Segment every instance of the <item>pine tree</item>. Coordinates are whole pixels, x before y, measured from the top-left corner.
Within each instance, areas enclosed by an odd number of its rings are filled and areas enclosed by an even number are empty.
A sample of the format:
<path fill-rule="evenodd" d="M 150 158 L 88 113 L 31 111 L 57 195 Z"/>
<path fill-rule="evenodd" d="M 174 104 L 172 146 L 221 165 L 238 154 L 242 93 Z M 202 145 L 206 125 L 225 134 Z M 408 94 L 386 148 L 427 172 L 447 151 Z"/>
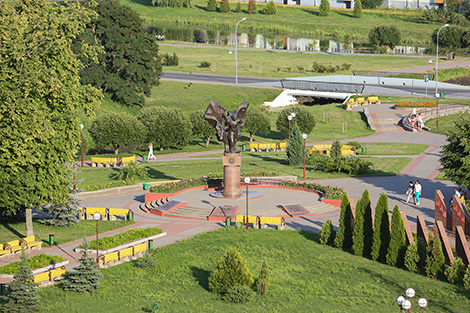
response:
<path fill-rule="evenodd" d="M 289 163 L 289 165 L 302 165 L 303 163 L 304 151 L 304 146 L 299 127 L 295 123 L 293 129 L 291 133 L 291 137 L 288 141 L 288 145 L 286 149 L 286 152 Z"/>
<path fill-rule="evenodd" d="M 246 264 L 245 260 L 237 250 L 233 247 L 229 247 L 218 263 L 215 271 L 210 274 L 209 281 L 209 289 L 214 293 L 222 294 L 233 287 L 238 286 L 246 286 L 251 288 L 254 282 L 253 276 Z"/>
<path fill-rule="evenodd" d="M 335 232 L 332 224 L 330 219 L 327 219 L 323 225 L 322 226 L 320 233 L 320 243 L 326 245 L 333 245 L 336 236 L 336 232 Z"/>
<path fill-rule="evenodd" d="M 231 9 L 230 6 L 229 1 L 227 0 L 222 0 L 221 3 L 220 7 L 220 11 L 223 13 L 229 13 Z"/>
<path fill-rule="evenodd" d="M 322 16 L 328 16 L 329 14 L 330 9 L 330 5 L 329 0 L 321 0 L 321 3 L 319 9 L 319 15 Z"/>
<path fill-rule="evenodd" d="M 99 281 L 102 277 L 102 273 L 98 270 L 96 260 L 88 255 L 88 243 L 85 238 L 83 243 L 84 249 L 82 253 L 82 257 L 77 261 L 81 264 L 76 267 L 74 271 L 67 275 L 67 279 L 63 283 L 63 289 L 67 291 L 80 292 L 86 292 L 91 291 L 97 289 L 100 285 Z"/>
<path fill-rule="evenodd" d="M 268 290 L 270 279 L 271 272 L 268 265 L 268 264 L 265 258 L 262 264 L 256 283 L 257 291 L 260 295 L 266 295 Z"/>
<path fill-rule="evenodd" d="M 352 237 L 353 237 L 351 224 L 352 214 L 350 203 L 349 199 L 347 194 L 345 193 L 342 198 L 340 215 L 338 232 L 334 242 L 336 247 L 345 250 L 350 250 L 352 246 Z"/>
<path fill-rule="evenodd" d="M 257 13 L 256 4 L 255 0 L 249 0 L 248 5 L 248 10 L 249 14 L 255 14 Z"/>
<path fill-rule="evenodd" d="M 359 255 L 365 257 L 370 257 L 372 246 L 373 229 L 372 226 L 372 216 L 369 193 L 367 189 L 363 193 L 361 200 L 357 203 L 356 211 L 354 231 L 353 238 L 353 250 L 355 255 Z"/>
<path fill-rule="evenodd" d="M 272 15 L 276 14 L 277 12 L 277 7 L 274 2 L 275 1 L 271 0 L 263 9 L 263 14 Z"/>
<path fill-rule="evenodd" d="M 392 216 L 391 227 L 391 238 L 388 250 L 386 257 L 386 261 L 388 265 L 399 267 L 402 267 L 404 263 L 404 256 L 406 252 L 406 236 L 403 221 L 399 211 L 397 204 L 393 210 Z"/>
<path fill-rule="evenodd" d="M 442 278 L 444 273 L 445 267 L 445 258 L 442 250 L 441 241 L 439 237 L 435 234 L 432 231 L 429 236 L 426 254 L 426 263 L 425 267 L 426 271 L 426 276 L 434 278 Z"/>
<path fill-rule="evenodd" d="M 43 223 L 47 225 L 59 226 L 60 227 L 76 225 L 79 221 L 77 217 L 82 200 L 77 198 L 77 194 L 83 190 L 80 190 L 75 187 L 82 181 L 74 179 L 78 173 L 78 169 L 73 167 L 72 171 L 73 177 L 69 178 L 71 183 L 68 187 L 69 189 L 70 195 L 65 205 L 61 204 L 53 204 L 43 210 L 47 211 L 46 212 L 54 215 L 54 218 L 50 219 L 44 219 Z"/>
<path fill-rule="evenodd" d="M 2 312 L 14 313 L 18 312 L 18 313 L 39 311 L 40 307 L 39 299 L 36 288 L 39 284 L 35 283 L 30 266 L 26 264 L 27 258 L 23 247 L 21 254 L 20 263 L 18 267 L 18 272 L 14 276 L 14 280 L 9 285 L 10 292 L 6 298 L 9 301 L 3 305 Z"/>
<path fill-rule="evenodd" d="M 374 227 L 373 234 L 373 242 L 372 251 L 371 255 L 373 260 L 376 260 L 380 262 L 385 262 L 389 244 L 390 240 L 390 221 L 388 203 L 388 198 L 386 194 L 382 194 L 377 203 L 375 211 Z"/>
<path fill-rule="evenodd" d="M 342 155 L 341 149 L 342 145 L 341 145 L 340 141 L 337 140 L 333 142 L 331 146 L 330 155 L 333 158 L 340 158 Z"/>
<path fill-rule="evenodd" d="M 353 12 L 353 17 L 356 18 L 361 18 L 363 13 L 362 10 L 362 4 L 361 0 L 355 0 L 355 2 Z"/>
<path fill-rule="evenodd" d="M 445 274 L 449 283 L 455 284 L 459 285 L 463 283 L 464 278 L 465 274 L 465 265 L 460 257 L 456 257 L 452 262 L 449 268 L 446 270 Z"/>
<path fill-rule="evenodd" d="M 207 11 L 214 12 L 217 10 L 217 4 L 216 0 L 208 0 L 207 7 L 206 6 Z"/>

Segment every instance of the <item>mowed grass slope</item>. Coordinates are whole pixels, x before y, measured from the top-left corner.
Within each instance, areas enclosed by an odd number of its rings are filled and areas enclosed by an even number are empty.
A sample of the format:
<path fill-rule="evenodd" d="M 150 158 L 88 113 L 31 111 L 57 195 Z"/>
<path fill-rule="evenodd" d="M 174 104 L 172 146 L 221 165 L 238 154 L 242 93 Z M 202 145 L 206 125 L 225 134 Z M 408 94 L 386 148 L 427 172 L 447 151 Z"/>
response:
<path fill-rule="evenodd" d="M 102 270 L 104 277 L 101 281 L 101 288 L 91 293 L 76 293 L 63 291 L 57 286 L 39 289 L 39 293 L 43 307 L 41 312 L 108 312 L 146 312 L 152 303 L 159 303 L 159 312 L 349 312 L 399 312 L 395 299 L 409 287 L 416 288 L 416 298 L 425 297 L 429 300 L 428 312 L 467 312 L 470 306 L 469 293 L 462 288 L 375 262 L 329 247 L 318 244 L 316 235 L 307 232 L 224 228 L 167 246 L 158 248 L 153 256 L 157 263 L 155 268 L 146 270 L 137 268 L 130 263 Z M 208 290 L 208 277 L 229 245 L 235 247 L 246 260 L 248 267 L 256 277 L 260 269 L 262 261 L 266 259 L 272 271 L 270 287 L 267 296 L 255 296 L 252 302 L 245 305 L 226 303 Z M 415 298 L 412 303 L 417 307 Z"/>

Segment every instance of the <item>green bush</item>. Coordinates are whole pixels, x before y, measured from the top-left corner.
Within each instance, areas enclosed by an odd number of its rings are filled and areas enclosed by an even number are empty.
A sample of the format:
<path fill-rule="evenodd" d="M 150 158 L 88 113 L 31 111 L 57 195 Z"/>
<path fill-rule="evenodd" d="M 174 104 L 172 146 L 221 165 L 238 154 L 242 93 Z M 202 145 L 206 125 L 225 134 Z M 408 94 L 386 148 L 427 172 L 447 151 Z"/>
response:
<path fill-rule="evenodd" d="M 342 146 L 339 140 L 334 140 L 331 146 L 330 153 L 330 157 L 337 158 L 341 157 L 342 155 L 342 154 L 341 150 Z"/>
<path fill-rule="evenodd" d="M 149 176 L 146 168 L 142 166 L 135 162 L 131 161 L 126 165 L 118 168 L 118 172 L 114 175 L 113 174 L 112 178 L 119 181 L 133 181 L 137 179 L 147 179 Z"/>
<path fill-rule="evenodd" d="M 252 298 L 254 294 L 252 289 L 248 287 L 244 286 L 236 286 L 227 290 L 227 292 L 223 295 L 222 299 L 229 302 L 236 303 L 244 304 L 249 302 Z"/>
<path fill-rule="evenodd" d="M 326 245 L 330 245 L 330 246 L 334 244 L 336 233 L 334 230 L 333 226 L 330 219 L 327 219 L 323 225 L 322 226 L 320 233 L 320 243 Z"/>
<path fill-rule="evenodd" d="M 256 286 L 258 294 L 262 295 L 266 295 L 267 294 L 270 281 L 270 278 L 271 272 L 269 268 L 268 264 L 266 260 L 264 260 L 261 267 L 260 272 L 256 281 Z"/>
<path fill-rule="evenodd" d="M 147 228 L 136 228 L 128 230 L 122 233 L 117 234 L 113 236 L 108 237 L 106 236 L 99 239 L 99 250 L 107 250 L 124 244 L 130 242 L 140 239 L 145 238 L 162 233 L 163 231 L 162 229 L 153 227 Z M 96 240 L 92 240 L 89 245 L 89 249 L 97 249 Z M 84 248 L 83 244 L 79 248 Z"/>
<path fill-rule="evenodd" d="M 286 148 L 286 153 L 289 165 L 297 166 L 303 164 L 304 154 L 304 144 L 301 135 L 299 127 L 295 124 L 291 133 L 291 137 L 288 141 L 288 144 Z"/>
<path fill-rule="evenodd" d="M 250 288 L 254 282 L 253 276 L 248 268 L 244 259 L 234 247 L 229 247 L 219 261 L 216 270 L 212 272 L 209 278 L 209 288 L 213 293 L 224 294 L 230 289 L 239 286 L 244 286 Z"/>
<path fill-rule="evenodd" d="M 206 7 L 207 11 L 214 12 L 217 10 L 217 4 L 216 0 L 208 0 L 207 5 Z"/>
<path fill-rule="evenodd" d="M 371 9 L 379 7 L 382 4 L 383 0 L 362 0 L 362 2 L 363 8 L 367 9 Z"/>
<path fill-rule="evenodd" d="M 200 67 L 205 68 L 209 68 L 211 65 L 211 63 L 207 61 L 201 61 L 200 66 Z"/>
<path fill-rule="evenodd" d="M 443 28 L 439 34 L 439 46 L 445 48 L 443 47 L 453 48 L 451 49 L 460 48 L 466 48 L 468 45 L 465 39 L 470 32 L 469 30 L 463 27 L 459 26 L 452 25 L 448 27 Z M 436 44 L 438 28 L 432 33 L 432 38 L 434 45 Z"/>
<path fill-rule="evenodd" d="M 408 246 L 405 255 L 404 264 L 407 270 L 411 272 L 417 273 L 419 272 L 419 268 L 418 266 L 420 258 L 419 256 L 418 249 L 418 245 L 417 241 L 414 241 L 413 243 Z"/>
<path fill-rule="evenodd" d="M 239 0 L 237 3 L 237 5 L 235 11 L 235 12 L 240 13 L 242 12 L 241 4 Z"/>
<path fill-rule="evenodd" d="M 372 166 L 371 162 L 366 160 L 359 157 L 341 157 L 335 158 L 324 155 L 318 153 L 314 153 L 308 157 L 307 163 L 311 165 L 317 169 L 320 169 L 326 172 L 340 172 L 347 173 L 351 175 L 355 175 L 362 174 L 366 173 Z"/>
<path fill-rule="evenodd" d="M 319 9 L 319 16 L 328 16 L 329 14 L 330 9 L 330 5 L 329 0 L 321 0 L 320 6 Z"/>
<path fill-rule="evenodd" d="M 263 10 L 263 14 L 272 15 L 276 14 L 277 12 L 277 7 L 273 1 L 274 0 L 272 0 L 265 6 L 264 6 Z"/>
<path fill-rule="evenodd" d="M 231 9 L 230 6 L 229 1 L 227 0 L 222 0 L 220 6 L 220 12 L 225 13 L 229 13 Z"/>
<path fill-rule="evenodd" d="M 286 186 L 306 189 L 319 191 L 322 192 L 325 199 L 341 199 L 345 193 L 344 189 L 343 189 L 339 187 L 327 185 L 321 185 L 317 183 L 301 183 L 285 181 L 281 183 L 281 186 Z"/>
<path fill-rule="evenodd" d="M 254 0 L 249 0 L 248 5 L 248 13 L 251 14 L 256 14 L 257 12 L 256 5 L 256 1 Z"/>
<path fill-rule="evenodd" d="M 355 0 L 353 12 L 353 17 L 356 18 L 361 18 L 363 14 L 362 8 L 362 4 L 361 0 Z"/>
<path fill-rule="evenodd" d="M 445 258 L 442 250 L 441 241 L 439 237 L 434 235 L 431 231 L 429 236 L 427 248 L 426 253 L 426 263 L 425 267 L 427 276 L 432 278 L 436 278 L 440 279 L 444 275 L 445 265 Z"/>
<path fill-rule="evenodd" d="M 362 148 L 362 144 L 360 142 L 356 141 L 350 141 L 345 144 L 345 145 L 354 146 L 356 150 L 356 152 Z"/>
<path fill-rule="evenodd" d="M 468 290 L 469 288 L 470 290 L 470 266 L 467 266 L 466 272 L 465 273 L 463 282 L 464 284 L 464 288 Z"/>
<path fill-rule="evenodd" d="M 172 56 L 167 53 L 166 52 L 162 59 L 163 61 L 163 65 L 166 66 L 178 66 L 179 64 L 179 57 L 178 57 L 175 52 Z"/>
<path fill-rule="evenodd" d="M 293 129 L 293 123 L 299 127 L 301 133 L 305 133 L 308 134 L 312 131 L 315 126 L 315 119 L 312 113 L 308 111 L 308 110 L 301 106 L 291 106 L 282 110 L 279 114 L 276 121 L 276 126 L 278 130 L 282 133 L 287 135 L 289 131 L 289 122 L 287 118 L 292 113 L 296 114 L 295 118 L 290 122 L 291 126 L 291 132 Z"/>
<path fill-rule="evenodd" d="M 401 40 L 401 34 L 399 29 L 396 26 L 393 25 L 389 26 L 381 26 L 375 27 L 369 31 L 369 42 L 374 45 L 379 46 L 387 46 L 393 49 L 396 46 L 400 44 Z"/>
<path fill-rule="evenodd" d="M 150 253 L 147 251 L 142 258 L 137 259 L 134 264 L 135 266 L 139 268 L 146 269 L 154 268 L 156 264 L 156 262 Z"/>
<path fill-rule="evenodd" d="M 152 4 L 153 6 L 168 7 L 185 7 L 189 8 L 193 7 L 193 0 L 152 0 Z"/>
<path fill-rule="evenodd" d="M 446 276 L 449 283 L 455 284 L 459 285 L 463 283 L 464 279 L 466 266 L 465 265 L 460 257 L 456 257 L 452 262 L 450 266 L 445 272 L 445 276 Z"/>
<path fill-rule="evenodd" d="M 339 223 L 338 232 L 334 241 L 335 246 L 346 251 L 351 249 L 352 245 L 352 224 L 351 222 L 352 218 L 352 214 L 350 202 L 347 194 L 345 192 L 342 197 L 342 200 L 340 208 L 340 216 Z"/>
<path fill-rule="evenodd" d="M 47 266 L 56 263 L 60 263 L 66 260 L 61 256 L 48 255 L 44 254 L 40 254 L 30 258 L 26 259 L 26 264 L 33 270 Z M 21 261 L 17 261 L 0 267 L 0 274 L 14 274 L 18 272 L 18 267 Z"/>
<path fill-rule="evenodd" d="M 389 215 L 388 198 L 384 192 L 380 197 L 377 203 L 375 211 L 373 242 L 372 251 L 371 255 L 373 260 L 376 260 L 383 263 L 385 262 L 390 240 L 390 219 Z"/>
<path fill-rule="evenodd" d="M 402 267 L 404 262 L 404 256 L 406 252 L 406 237 L 404 225 L 403 220 L 400 214 L 398 206 L 396 205 L 393 210 L 392 214 L 390 238 L 391 238 L 388 251 L 386 257 L 386 263 L 391 266 Z"/>

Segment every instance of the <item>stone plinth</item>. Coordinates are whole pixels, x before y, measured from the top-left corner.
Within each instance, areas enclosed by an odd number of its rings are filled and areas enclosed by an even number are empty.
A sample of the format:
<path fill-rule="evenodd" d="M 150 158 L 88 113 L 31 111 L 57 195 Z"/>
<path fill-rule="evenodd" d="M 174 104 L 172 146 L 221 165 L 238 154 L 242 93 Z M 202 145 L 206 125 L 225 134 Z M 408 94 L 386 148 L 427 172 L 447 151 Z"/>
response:
<path fill-rule="evenodd" d="M 224 175 L 224 187 L 223 194 L 224 198 L 239 198 L 242 194 L 240 187 L 240 175 L 241 157 L 240 153 L 225 153 L 223 157 Z"/>

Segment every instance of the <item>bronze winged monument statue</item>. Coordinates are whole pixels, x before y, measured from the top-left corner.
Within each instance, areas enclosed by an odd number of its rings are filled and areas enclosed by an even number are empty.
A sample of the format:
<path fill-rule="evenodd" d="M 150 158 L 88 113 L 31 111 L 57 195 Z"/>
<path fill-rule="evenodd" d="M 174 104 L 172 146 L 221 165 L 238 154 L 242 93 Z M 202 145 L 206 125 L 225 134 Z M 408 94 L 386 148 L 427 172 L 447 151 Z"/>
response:
<path fill-rule="evenodd" d="M 225 153 L 238 153 L 241 151 L 235 148 L 235 144 L 241 135 L 240 128 L 245 125 L 246 117 L 246 111 L 249 105 L 249 102 L 244 102 L 238 105 L 237 109 L 233 111 L 228 111 L 226 114 L 226 109 L 215 100 L 211 100 L 204 115 L 205 118 L 211 127 L 216 129 L 218 140 L 224 142 L 225 146 Z"/>

